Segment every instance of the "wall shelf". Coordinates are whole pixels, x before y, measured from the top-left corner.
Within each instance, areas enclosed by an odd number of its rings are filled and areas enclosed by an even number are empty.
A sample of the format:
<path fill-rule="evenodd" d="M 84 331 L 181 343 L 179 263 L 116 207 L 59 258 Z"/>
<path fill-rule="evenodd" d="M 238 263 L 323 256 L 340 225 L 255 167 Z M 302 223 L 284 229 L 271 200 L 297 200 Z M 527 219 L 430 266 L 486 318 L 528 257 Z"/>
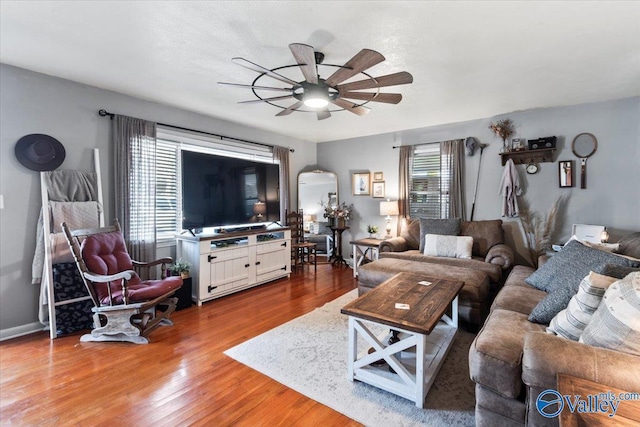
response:
<path fill-rule="evenodd" d="M 557 149 L 553 148 L 545 148 L 543 149 L 517 151 L 513 151 L 504 153 L 500 153 L 502 164 L 504 166 L 508 159 L 512 159 L 515 164 L 525 164 L 536 163 L 553 162 L 554 153 Z"/>

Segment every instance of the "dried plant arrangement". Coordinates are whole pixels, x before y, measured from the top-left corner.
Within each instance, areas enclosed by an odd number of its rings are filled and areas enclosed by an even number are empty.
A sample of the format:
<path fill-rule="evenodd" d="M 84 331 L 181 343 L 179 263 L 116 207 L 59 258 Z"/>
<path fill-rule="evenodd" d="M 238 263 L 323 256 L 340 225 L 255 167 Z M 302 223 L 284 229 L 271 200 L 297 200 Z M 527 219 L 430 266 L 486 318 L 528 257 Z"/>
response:
<path fill-rule="evenodd" d="M 565 199 L 562 196 L 555 200 L 548 213 L 543 216 L 531 210 L 528 202 L 525 197 L 521 197 L 519 201 L 519 217 L 525 236 L 525 242 L 529 254 L 531 266 L 538 268 L 538 257 L 546 252 L 551 250 L 553 234 L 559 222 L 560 211 Z"/>
<path fill-rule="evenodd" d="M 502 139 L 503 143 L 503 152 L 510 151 L 507 141 L 510 136 L 514 134 L 514 124 L 510 118 L 505 118 L 495 122 L 497 123 L 491 122 L 489 128 L 496 136 Z"/>

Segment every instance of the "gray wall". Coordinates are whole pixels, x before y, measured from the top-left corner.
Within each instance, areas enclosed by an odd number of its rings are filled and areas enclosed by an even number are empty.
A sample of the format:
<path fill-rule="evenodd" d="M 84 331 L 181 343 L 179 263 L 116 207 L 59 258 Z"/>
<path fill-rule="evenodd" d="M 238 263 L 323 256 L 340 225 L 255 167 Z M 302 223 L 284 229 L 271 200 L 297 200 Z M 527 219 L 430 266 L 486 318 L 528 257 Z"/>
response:
<path fill-rule="evenodd" d="M 97 110 L 103 108 L 112 112 L 253 141 L 290 147 L 296 150 L 291 156 L 291 205 L 296 206 L 296 173 L 306 165 L 316 163 L 315 143 L 279 135 L 105 90 L 32 72 L 0 63 L 0 192 L 4 197 L 5 208 L 0 213 L 0 337 L 33 330 L 37 321 L 37 301 L 40 287 L 31 284 L 31 266 L 35 245 L 35 227 L 41 204 L 39 174 L 22 166 L 15 158 L 14 147 L 19 138 L 30 133 L 43 133 L 56 137 L 66 148 L 66 158 L 60 169 L 91 169 L 91 148 L 100 148 L 107 223 L 112 221 L 114 209 L 112 176 L 113 154 L 110 144 L 110 120 L 97 116 Z"/>
<path fill-rule="evenodd" d="M 564 107 L 539 109 L 506 114 L 499 117 L 510 117 L 516 125 L 516 137 L 531 139 L 554 135 L 558 137 L 559 148 L 553 163 L 541 163 L 540 171 L 534 175 L 525 174 L 523 165 L 518 167 L 521 181 L 525 190 L 524 195 L 534 210 L 543 214 L 547 212 L 558 196 L 568 196 L 567 209 L 554 240 L 562 243 L 570 237 L 572 224 L 596 224 L 608 227 L 613 241 L 630 231 L 640 231 L 640 96 L 612 101 Z M 317 157 L 320 168 L 338 173 L 340 200 L 353 204 L 358 215 L 351 223 L 350 234 L 345 233 L 344 241 L 365 237 L 367 224 L 379 225 L 381 232 L 385 227 L 384 219 L 379 214 L 379 200 L 368 196 L 353 196 L 350 187 L 352 173 L 364 171 L 384 173 L 387 197 L 393 200 L 398 198 L 398 150 L 392 146 L 423 143 L 474 136 L 481 142 L 489 144 L 483 153 L 474 220 L 501 218 L 501 197 L 498 193 L 503 169 L 498 155 L 502 142 L 492 134 L 487 125 L 496 117 L 483 119 L 319 144 Z M 598 138 L 598 151 L 588 161 L 588 189 L 558 187 L 558 160 L 577 160 L 571 150 L 571 142 L 576 135 L 583 132 L 593 133 Z M 467 219 L 470 214 L 479 161 L 479 151 L 472 157 L 465 156 Z M 504 218 L 507 231 L 507 241 L 516 247 L 519 261 L 523 262 L 524 251 L 518 219 Z M 394 220 L 392 231 L 394 235 L 396 229 Z M 343 251 L 349 250 L 345 243 Z"/>

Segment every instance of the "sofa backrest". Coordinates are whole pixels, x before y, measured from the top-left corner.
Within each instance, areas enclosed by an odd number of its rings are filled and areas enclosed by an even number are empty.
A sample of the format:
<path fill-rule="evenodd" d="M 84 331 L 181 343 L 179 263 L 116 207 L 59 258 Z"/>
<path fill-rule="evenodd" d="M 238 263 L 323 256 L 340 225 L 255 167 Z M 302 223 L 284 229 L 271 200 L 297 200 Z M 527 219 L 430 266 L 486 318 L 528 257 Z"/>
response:
<path fill-rule="evenodd" d="M 502 220 L 498 219 L 496 220 L 474 221 L 463 221 L 461 224 L 461 231 L 460 235 L 473 237 L 473 247 L 472 254 L 475 256 L 485 257 L 487 254 L 490 248 L 498 244 L 504 243 L 504 231 L 502 227 Z"/>
<path fill-rule="evenodd" d="M 462 221 L 460 235 L 473 237 L 473 246 L 472 255 L 482 257 L 486 256 L 490 248 L 497 244 L 504 243 L 504 231 L 502 227 L 502 220 L 498 219 L 496 220 L 474 221 Z M 419 219 L 409 219 L 403 223 L 400 236 L 404 238 L 407 242 L 409 249 L 415 250 L 419 249 L 421 233 Z"/>

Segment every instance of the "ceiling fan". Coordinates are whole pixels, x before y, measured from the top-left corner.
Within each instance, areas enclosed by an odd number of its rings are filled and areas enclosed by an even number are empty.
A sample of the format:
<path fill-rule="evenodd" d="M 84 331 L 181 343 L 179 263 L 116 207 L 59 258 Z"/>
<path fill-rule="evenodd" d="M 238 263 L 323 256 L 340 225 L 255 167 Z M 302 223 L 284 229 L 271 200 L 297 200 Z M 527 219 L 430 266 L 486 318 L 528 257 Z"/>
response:
<path fill-rule="evenodd" d="M 364 71 L 385 60 L 384 56 L 377 52 L 369 49 L 363 49 L 343 65 L 323 64 L 324 54 L 314 51 L 313 47 L 305 44 L 293 43 L 289 47 L 297 63 L 271 69 L 262 66 L 240 57 L 233 58 L 232 62 L 261 74 L 250 85 L 219 82 L 219 84 L 250 89 L 258 99 L 245 101 L 239 103 L 254 103 L 265 102 L 283 110 L 275 116 L 285 116 L 294 112 L 315 112 L 319 121 L 331 117 L 331 112 L 341 111 L 345 110 L 360 116 L 367 114 L 371 110 L 364 105 L 370 102 L 378 102 L 396 104 L 402 100 L 402 95 L 397 93 L 381 93 L 379 88 L 412 83 L 413 77 L 408 71 L 374 77 Z M 304 81 L 296 81 L 294 77 L 287 76 L 287 70 L 299 67 L 304 77 Z M 285 84 L 285 88 L 262 85 L 261 81 L 265 76 Z M 338 68 L 326 78 L 320 77 L 318 66 Z M 286 95 L 271 97 L 261 96 L 262 91 L 286 92 Z M 293 104 L 285 106 L 275 103 L 289 99 L 296 100 Z M 365 79 L 347 81 L 360 74 L 364 75 Z M 336 105 L 338 109 L 329 109 L 329 104 Z M 375 91 L 359 91 L 365 89 L 375 89 Z"/>

